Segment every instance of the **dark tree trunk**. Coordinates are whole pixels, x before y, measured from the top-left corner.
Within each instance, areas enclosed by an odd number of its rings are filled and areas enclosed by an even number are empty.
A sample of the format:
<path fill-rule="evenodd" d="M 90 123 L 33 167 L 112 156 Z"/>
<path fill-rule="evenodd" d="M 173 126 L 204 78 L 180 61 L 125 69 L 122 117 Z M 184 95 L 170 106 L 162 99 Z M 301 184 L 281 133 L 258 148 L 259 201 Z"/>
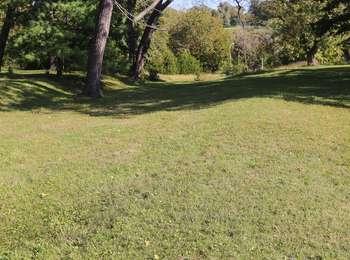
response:
<path fill-rule="evenodd" d="M 64 65 L 62 59 L 60 57 L 56 57 L 55 60 L 54 64 L 55 62 L 56 73 L 57 77 L 61 77 L 63 74 Z"/>
<path fill-rule="evenodd" d="M 7 9 L 3 25 L 0 35 L 0 71 L 3 64 L 3 59 L 5 52 L 5 50 L 7 43 L 10 31 L 14 23 L 15 15 L 15 7 L 10 4 L 9 4 L 7 8 Z"/>
<path fill-rule="evenodd" d="M 349 63 L 350 61 L 350 49 L 344 49 L 343 52 L 344 50 L 344 55 L 345 61 Z"/>
<path fill-rule="evenodd" d="M 132 65 L 134 63 L 136 55 L 137 49 L 137 43 L 139 35 L 132 20 L 127 20 L 127 26 L 128 28 L 127 33 L 128 51 L 128 55 L 129 61 Z M 127 3 L 127 8 L 128 12 L 133 14 L 135 12 L 136 0 L 128 0 Z"/>
<path fill-rule="evenodd" d="M 167 0 L 163 1 L 159 1 L 156 5 L 152 12 L 147 21 L 147 26 L 144 31 L 138 46 L 136 55 L 132 68 L 132 76 L 134 80 L 138 80 L 140 76 L 144 66 L 147 53 L 149 49 L 151 42 L 152 36 L 156 29 L 155 29 L 158 23 L 158 21 L 163 11 L 174 1 L 172 0 Z"/>
<path fill-rule="evenodd" d="M 136 55 L 132 68 L 133 73 L 132 74 L 134 80 L 138 80 L 142 72 L 145 62 L 146 55 L 149 49 L 153 33 L 154 33 L 155 29 L 148 27 L 144 30 L 144 31 L 138 47 Z M 153 18 L 152 21 L 158 20 L 157 18 Z M 154 23 L 147 23 L 149 24 L 153 24 Z M 151 18 L 148 21 L 150 22 Z"/>
<path fill-rule="evenodd" d="M 307 65 L 309 66 L 313 66 L 317 64 L 317 60 L 315 58 L 315 54 L 317 53 L 309 52 L 307 54 Z"/>
<path fill-rule="evenodd" d="M 162 12 L 172 1 L 173 0 L 168 0 L 163 3 L 162 0 L 158 3 L 153 11 L 147 21 L 147 26 L 144 31 L 138 46 L 136 55 L 132 68 L 132 76 L 134 80 L 138 80 L 142 72 L 144 66 L 147 53 L 150 47 L 152 36 L 156 29 L 154 28 L 157 26 L 158 22 L 159 19 L 162 14 Z"/>
<path fill-rule="evenodd" d="M 315 43 L 312 48 L 310 48 L 307 52 L 307 65 L 309 66 L 313 66 L 317 64 L 317 60 L 316 60 L 315 56 L 318 50 L 318 45 L 319 44 Z"/>
<path fill-rule="evenodd" d="M 96 24 L 96 28 L 94 37 L 92 38 L 88 55 L 87 83 L 86 86 L 85 94 L 93 98 L 97 98 L 102 96 L 101 83 L 101 79 L 103 59 L 106 45 L 110 29 L 111 20 L 113 9 L 113 0 L 100 0 L 100 3 L 98 11 L 99 12 L 98 17 Z"/>

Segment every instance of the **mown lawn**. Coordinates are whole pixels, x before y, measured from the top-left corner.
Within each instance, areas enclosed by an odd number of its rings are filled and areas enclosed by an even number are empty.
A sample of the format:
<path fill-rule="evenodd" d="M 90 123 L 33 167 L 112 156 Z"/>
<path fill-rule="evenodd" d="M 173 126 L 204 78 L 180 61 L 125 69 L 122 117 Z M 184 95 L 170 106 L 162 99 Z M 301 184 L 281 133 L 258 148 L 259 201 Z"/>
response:
<path fill-rule="evenodd" d="M 90 101 L 75 95 L 82 84 L 80 77 L 71 75 L 60 80 L 37 74 L 0 75 L 0 259 L 200 259 L 209 258 L 228 259 L 306 259 L 350 259 L 350 66 L 284 70 L 204 82 L 163 82 L 132 86 L 125 81 L 107 78 L 105 82 L 106 97 L 102 100 Z"/>

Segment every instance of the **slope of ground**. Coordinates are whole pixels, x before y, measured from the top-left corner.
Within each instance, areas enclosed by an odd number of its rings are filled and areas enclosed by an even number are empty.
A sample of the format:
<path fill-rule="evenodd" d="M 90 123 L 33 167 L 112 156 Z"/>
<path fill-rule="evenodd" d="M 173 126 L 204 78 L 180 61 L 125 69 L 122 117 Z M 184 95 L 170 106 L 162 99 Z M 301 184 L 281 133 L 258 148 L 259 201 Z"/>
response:
<path fill-rule="evenodd" d="M 283 70 L 206 82 L 163 82 L 134 86 L 112 78 L 105 80 L 105 99 L 94 101 L 78 98 L 74 95 L 81 86 L 81 78 L 70 76 L 60 80 L 37 74 L 0 75 L 0 258 L 78 259 L 125 258 L 131 259 L 156 258 L 178 259 L 183 258 L 199 259 L 209 257 L 230 258 L 350 258 L 350 66 L 307 69 Z"/>

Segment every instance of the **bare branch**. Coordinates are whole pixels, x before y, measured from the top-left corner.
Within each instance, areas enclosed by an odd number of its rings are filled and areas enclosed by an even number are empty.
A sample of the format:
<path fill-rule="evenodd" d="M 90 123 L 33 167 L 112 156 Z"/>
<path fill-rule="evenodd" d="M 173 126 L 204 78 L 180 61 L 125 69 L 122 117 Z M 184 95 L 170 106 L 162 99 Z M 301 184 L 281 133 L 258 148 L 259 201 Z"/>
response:
<path fill-rule="evenodd" d="M 154 0 L 151 5 L 150 5 L 140 13 L 136 16 L 134 18 L 134 23 L 136 23 L 141 20 L 145 16 L 156 8 L 157 5 L 163 1 L 161 0 Z"/>
<path fill-rule="evenodd" d="M 245 25 L 241 15 L 241 11 L 243 10 L 242 0 L 234 0 L 235 4 L 236 2 L 237 10 L 237 14 L 239 21 L 244 29 Z"/>

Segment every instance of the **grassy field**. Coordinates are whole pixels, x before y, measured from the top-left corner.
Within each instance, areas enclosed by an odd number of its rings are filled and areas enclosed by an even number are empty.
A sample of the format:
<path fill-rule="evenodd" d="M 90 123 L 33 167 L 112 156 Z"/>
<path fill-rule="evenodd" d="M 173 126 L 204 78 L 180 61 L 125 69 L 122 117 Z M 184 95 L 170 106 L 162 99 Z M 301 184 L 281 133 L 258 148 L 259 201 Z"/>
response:
<path fill-rule="evenodd" d="M 94 101 L 75 97 L 83 81 L 77 76 L 68 76 L 60 80 L 35 73 L 9 75 L 1 74 L 0 80 L 0 259 L 202 259 L 207 258 L 230 259 L 350 259 L 350 66 L 306 69 L 282 70 L 204 82 L 162 82 L 133 86 L 123 79 L 105 78 L 105 99 Z"/>

